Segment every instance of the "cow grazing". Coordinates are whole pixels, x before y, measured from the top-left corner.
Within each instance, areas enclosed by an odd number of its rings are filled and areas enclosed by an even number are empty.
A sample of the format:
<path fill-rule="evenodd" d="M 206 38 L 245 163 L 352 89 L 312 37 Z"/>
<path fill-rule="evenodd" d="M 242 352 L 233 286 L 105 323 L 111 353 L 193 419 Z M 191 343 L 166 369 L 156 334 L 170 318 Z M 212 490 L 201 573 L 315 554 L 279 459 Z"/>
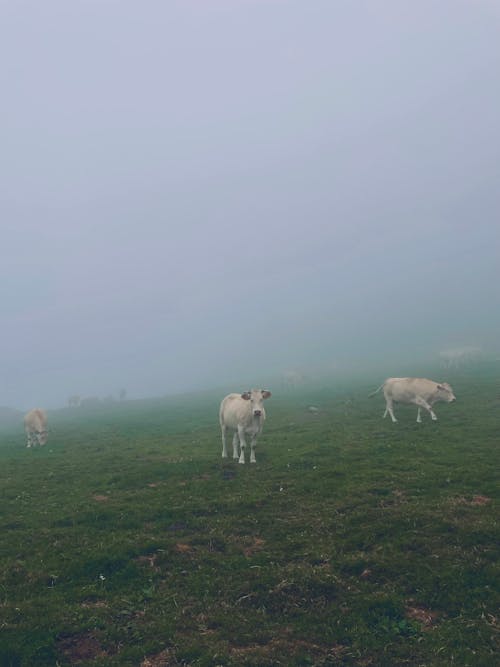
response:
<path fill-rule="evenodd" d="M 222 435 L 222 457 L 227 459 L 226 434 L 228 428 L 235 431 L 233 438 L 233 459 L 238 459 L 240 464 L 244 464 L 246 443 L 245 435 L 249 435 L 251 439 L 250 445 L 251 449 L 250 458 L 250 463 L 256 463 L 255 453 L 256 441 L 262 430 L 266 414 L 263 404 L 263 400 L 271 396 L 271 391 L 254 389 L 241 394 L 235 393 L 227 395 L 221 402 L 219 413 L 219 417 Z"/>
<path fill-rule="evenodd" d="M 421 422 L 421 408 L 427 410 L 433 420 L 438 420 L 432 408 L 434 403 L 441 401 L 450 403 L 456 400 L 456 398 L 451 387 L 448 383 L 440 383 L 430 380 L 422 378 L 389 378 L 374 392 L 369 397 L 373 396 L 382 389 L 386 402 L 386 408 L 383 417 L 385 418 L 389 413 L 393 422 L 397 421 L 394 415 L 393 408 L 393 402 L 408 404 L 418 405 L 417 422 Z"/>
<path fill-rule="evenodd" d="M 24 418 L 24 424 L 27 441 L 27 447 L 30 447 L 38 445 L 42 446 L 46 444 L 48 435 L 47 424 L 47 417 L 45 411 L 39 408 L 35 408 L 27 413 Z"/>

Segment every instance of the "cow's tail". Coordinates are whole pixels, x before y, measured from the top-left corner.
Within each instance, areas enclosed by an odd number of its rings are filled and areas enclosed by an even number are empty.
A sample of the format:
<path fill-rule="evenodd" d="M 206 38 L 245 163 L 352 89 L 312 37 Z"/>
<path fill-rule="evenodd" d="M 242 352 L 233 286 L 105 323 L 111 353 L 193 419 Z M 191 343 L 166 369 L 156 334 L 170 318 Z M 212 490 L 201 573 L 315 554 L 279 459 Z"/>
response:
<path fill-rule="evenodd" d="M 381 384 L 375 391 L 368 395 L 369 398 L 374 397 L 383 387 L 385 383 L 385 382 Z"/>

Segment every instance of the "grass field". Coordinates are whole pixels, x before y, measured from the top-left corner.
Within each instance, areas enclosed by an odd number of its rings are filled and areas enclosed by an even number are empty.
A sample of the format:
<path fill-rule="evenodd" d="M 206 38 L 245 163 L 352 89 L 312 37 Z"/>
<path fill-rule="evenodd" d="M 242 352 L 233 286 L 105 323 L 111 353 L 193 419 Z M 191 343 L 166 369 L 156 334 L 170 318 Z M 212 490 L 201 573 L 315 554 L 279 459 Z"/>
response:
<path fill-rule="evenodd" d="M 1 551 L 0 556 L 0 666 L 194 666 L 403 665 L 491 667 L 500 663 L 498 648 L 498 482 L 500 431 L 500 381 L 490 372 L 475 369 L 449 377 L 458 399 L 454 405 L 436 404 L 438 422 L 415 423 L 416 409 L 396 405 L 397 425 L 382 419 L 383 399 L 366 395 L 378 385 L 361 379 L 274 396 L 266 403 L 268 418 L 257 451 L 256 466 L 222 459 L 217 416 L 220 392 L 145 402 L 129 402 L 88 412 L 76 409 L 51 412 L 51 436 L 45 448 L 26 449 L 21 427 L 0 434 Z M 321 409 L 317 415 L 306 411 L 310 404 Z"/>

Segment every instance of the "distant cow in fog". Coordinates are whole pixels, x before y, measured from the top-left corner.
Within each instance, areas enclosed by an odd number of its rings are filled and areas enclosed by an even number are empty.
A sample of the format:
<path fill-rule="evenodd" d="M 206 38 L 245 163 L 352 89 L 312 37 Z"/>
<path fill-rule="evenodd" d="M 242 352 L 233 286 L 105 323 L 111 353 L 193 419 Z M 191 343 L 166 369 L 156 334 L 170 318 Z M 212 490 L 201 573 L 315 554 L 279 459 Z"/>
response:
<path fill-rule="evenodd" d="M 72 395 L 68 397 L 68 406 L 71 407 L 79 407 L 81 404 L 81 397 L 78 395 Z"/>
<path fill-rule="evenodd" d="M 480 359 L 482 352 L 481 348 L 469 345 L 465 346 L 445 349 L 440 352 L 439 355 L 441 362 L 446 369 L 458 369 L 475 361 Z"/>
<path fill-rule="evenodd" d="M 95 396 L 89 396 L 91 397 L 86 397 L 82 399 L 80 404 L 82 408 L 95 408 L 100 406 L 101 404 L 101 400 L 99 397 Z"/>
<path fill-rule="evenodd" d="M 303 384 L 305 379 L 302 373 L 296 370 L 289 370 L 284 372 L 282 378 L 282 386 L 284 390 L 294 390 L 298 388 Z"/>
<path fill-rule="evenodd" d="M 48 436 L 47 423 L 47 417 L 45 411 L 39 408 L 35 408 L 27 413 L 24 418 L 24 424 L 27 441 L 27 447 L 37 446 L 37 444 L 41 446 L 45 445 Z"/>
<path fill-rule="evenodd" d="M 256 463 L 255 453 L 256 441 L 262 430 L 266 415 L 263 401 L 271 396 L 271 391 L 254 389 L 241 394 L 235 393 L 227 395 L 221 402 L 219 413 L 220 424 L 222 433 L 222 457 L 227 459 L 226 434 L 228 428 L 235 431 L 233 438 L 233 459 L 239 459 L 239 464 L 244 464 L 246 443 L 245 435 L 249 435 L 251 439 L 250 446 L 251 446 L 250 463 Z"/>
<path fill-rule="evenodd" d="M 431 380 L 420 378 L 389 378 L 374 392 L 369 397 L 373 396 L 382 389 L 386 402 L 386 408 L 383 416 L 384 418 L 389 414 L 393 422 L 397 421 L 394 415 L 393 408 L 393 402 L 407 404 L 413 404 L 418 406 L 417 418 L 417 422 L 421 422 L 421 408 L 427 410 L 433 420 L 438 420 L 432 408 L 433 404 L 440 401 L 449 402 L 455 401 L 456 398 L 451 387 L 448 383 L 438 383 Z"/>

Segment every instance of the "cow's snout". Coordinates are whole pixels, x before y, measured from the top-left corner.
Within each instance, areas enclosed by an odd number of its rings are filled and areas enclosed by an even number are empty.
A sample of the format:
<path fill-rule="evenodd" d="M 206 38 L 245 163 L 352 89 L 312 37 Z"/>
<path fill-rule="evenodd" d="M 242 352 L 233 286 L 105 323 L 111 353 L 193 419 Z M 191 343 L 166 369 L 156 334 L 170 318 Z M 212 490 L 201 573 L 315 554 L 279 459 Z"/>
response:
<path fill-rule="evenodd" d="M 256 408 L 253 412 L 254 416 L 258 417 L 261 416 L 262 412 L 261 410 L 257 409 Z"/>

